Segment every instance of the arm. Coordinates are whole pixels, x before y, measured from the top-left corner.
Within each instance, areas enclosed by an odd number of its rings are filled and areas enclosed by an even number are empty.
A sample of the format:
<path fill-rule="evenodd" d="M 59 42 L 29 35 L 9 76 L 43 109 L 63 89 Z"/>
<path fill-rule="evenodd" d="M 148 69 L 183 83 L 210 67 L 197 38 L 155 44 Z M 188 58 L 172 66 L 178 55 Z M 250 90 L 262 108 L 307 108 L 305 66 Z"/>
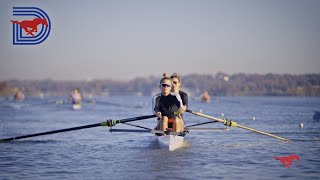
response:
<path fill-rule="evenodd" d="M 183 103 L 184 107 L 183 105 L 183 111 L 186 111 L 188 107 L 188 97 L 187 93 L 183 92 L 181 95 L 182 100 L 184 104 Z"/>
<path fill-rule="evenodd" d="M 152 100 L 152 110 L 153 114 L 156 114 L 159 119 L 160 117 L 161 119 L 162 115 L 160 111 L 160 107 L 159 109 L 160 105 L 160 98 L 161 94 L 158 94 L 154 96 Z"/>
<path fill-rule="evenodd" d="M 179 104 L 178 108 L 179 106 L 179 113 L 181 114 L 183 111 L 183 106 L 184 108 L 183 103 L 183 102 L 181 98 L 180 94 L 173 93 L 173 96 L 174 94 Z"/>
<path fill-rule="evenodd" d="M 183 102 L 181 98 L 180 94 L 175 94 L 174 92 L 174 94 L 176 97 L 180 105 L 179 107 L 182 108 L 183 106 Z"/>

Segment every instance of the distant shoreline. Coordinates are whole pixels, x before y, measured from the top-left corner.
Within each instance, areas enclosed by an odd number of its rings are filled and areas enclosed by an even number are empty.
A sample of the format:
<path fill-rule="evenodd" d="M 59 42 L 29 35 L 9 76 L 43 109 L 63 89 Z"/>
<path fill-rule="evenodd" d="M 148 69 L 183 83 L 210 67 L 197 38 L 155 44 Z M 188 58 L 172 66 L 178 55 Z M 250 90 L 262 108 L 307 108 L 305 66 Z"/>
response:
<path fill-rule="evenodd" d="M 290 74 L 249 74 L 241 73 L 229 75 L 221 72 L 214 75 L 209 75 L 193 74 L 182 76 L 182 89 L 187 92 L 190 96 L 197 97 L 205 91 L 208 91 L 211 96 L 320 96 L 320 73 L 316 74 L 302 74 L 298 75 Z M 4 80 L 0 81 L 0 96 L 11 96 L 19 87 L 28 96 L 62 96 L 70 93 L 71 90 L 76 87 L 86 94 L 106 96 L 121 95 L 126 95 L 147 96 L 159 92 L 158 84 L 161 76 L 157 77 L 152 76 L 144 78 L 139 77 L 129 81 L 106 79 L 101 79 L 86 81 L 74 81 L 52 80 L 48 79 L 40 80 L 19 80 L 15 79 L 11 80 Z"/>

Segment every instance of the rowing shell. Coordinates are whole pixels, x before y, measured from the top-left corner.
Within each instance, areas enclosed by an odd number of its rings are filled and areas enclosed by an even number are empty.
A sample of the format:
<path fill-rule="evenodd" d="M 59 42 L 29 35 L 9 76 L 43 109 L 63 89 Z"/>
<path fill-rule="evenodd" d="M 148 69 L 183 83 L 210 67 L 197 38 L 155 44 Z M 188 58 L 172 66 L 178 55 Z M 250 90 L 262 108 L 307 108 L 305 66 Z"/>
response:
<path fill-rule="evenodd" d="M 72 109 L 75 110 L 80 110 L 81 108 L 81 104 L 73 104 Z"/>
<path fill-rule="evenodd" d="M 161 148 L 166 149 L 170 150 L 168 151 L 173 151 L 177 149 L 182 147 L 184 142 L 184 138 L 183 136 L 173 135 L 165 135 L 161 136 L 157 136 L 158 142 Z"/>
<path fill-rule="evenodd" d="M 177 149 L 182 147 L 184 144 L 184 136 L 189 132 L 185 131 L 180 133 L 175 132 L 171 132 L 168 134 L 166 134 L 166 132 L 159 130 L 148 129 L 150 128 L 142 130 L 138 129 L 109 129 L 110 132 L 123 132 L 150 133 L 150 132 L 156 135 L 158 142 L 159 146 L 163 149 L 170 150 L 168 151 L 173 151 Z M 126 123 L 124 123 L 128 125 L 130 124 Z"/>

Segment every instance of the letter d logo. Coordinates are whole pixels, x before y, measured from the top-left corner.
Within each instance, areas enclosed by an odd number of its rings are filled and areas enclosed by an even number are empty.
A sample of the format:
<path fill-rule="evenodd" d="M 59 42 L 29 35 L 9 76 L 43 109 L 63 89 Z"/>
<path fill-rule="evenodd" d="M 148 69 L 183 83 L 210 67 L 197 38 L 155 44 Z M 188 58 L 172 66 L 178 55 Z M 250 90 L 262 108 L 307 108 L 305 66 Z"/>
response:
<path fill-rule="evenodd" d="M 16 20 L 11 20 L 13 28 L 13 45 L 34 45 L 39 44 L 46 40 L 50 33 L 51 27 L 51 22 L 48 15 L 42 10 L 40 8 L 34 7 L 13 7 L 13 15 L 15 19 Z"/>

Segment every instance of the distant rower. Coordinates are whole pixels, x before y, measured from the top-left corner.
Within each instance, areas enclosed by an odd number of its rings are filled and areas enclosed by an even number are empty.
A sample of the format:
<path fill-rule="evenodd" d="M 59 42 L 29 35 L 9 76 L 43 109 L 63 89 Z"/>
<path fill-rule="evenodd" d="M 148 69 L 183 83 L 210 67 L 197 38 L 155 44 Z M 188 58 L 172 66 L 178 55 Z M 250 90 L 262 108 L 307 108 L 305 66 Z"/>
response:
<path fill-rule="evenodd" d="M 73 89 L 72 94 L 70 96 L 71 99 L 73 104 L 81 104 L 82 102 L 82 96 L 78 88 L 74 88 L 76 89 Z"/>
<path fill-rule="evenodd" d="M 17 101 L 23 101 L 25 97 L 25 96 L 20 89 L 18 89 L 14 96 L 14 99 Z"/>
<path fill-rule="evenodd" d="M 201 96 L 201 100 L 204 102 L 210 102 L 210 94 L 209 96 L 208 91 L 205 91 Z"/>

